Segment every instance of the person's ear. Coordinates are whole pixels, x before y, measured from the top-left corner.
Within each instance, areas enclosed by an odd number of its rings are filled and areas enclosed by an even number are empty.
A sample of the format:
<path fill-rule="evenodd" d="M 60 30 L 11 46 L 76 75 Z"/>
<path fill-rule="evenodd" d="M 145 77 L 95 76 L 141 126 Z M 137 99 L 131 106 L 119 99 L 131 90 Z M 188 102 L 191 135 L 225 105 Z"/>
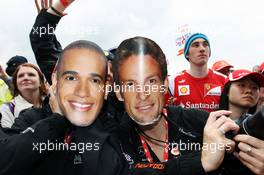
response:
<path fill-rule="evenodd" d="M 52 86 L 55 87 L 57 86 L 57 72 L 53 72 L 52 75 Z M 56 94 L 56 89 L 58 88 L 53 88 L 54 94 Z"/>

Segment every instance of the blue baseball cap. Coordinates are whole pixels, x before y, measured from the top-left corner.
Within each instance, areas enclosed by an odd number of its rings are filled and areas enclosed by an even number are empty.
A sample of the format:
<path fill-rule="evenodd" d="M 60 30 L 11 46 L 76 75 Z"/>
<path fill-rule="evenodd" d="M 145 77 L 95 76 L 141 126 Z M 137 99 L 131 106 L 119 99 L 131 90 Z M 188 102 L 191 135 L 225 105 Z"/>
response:
<path fill-rule="evenodd" d="M 18 66 L 24 63 L 27 63 L 28 61 L 25 57 L 17 55 L 9 59 L 9 61 L 5 64 L 7 64 L 6 73 L 10 76 L 12 76 Z"/>
<path fill-rule="evenodd" d="M 209 49 L 210 49 L 210 45 L 209 40 L 207 36 L 201 33 L 195 33 L 190 36 L 188 38 L 185 43 L 184 50 L 184 54 L 185 58 L 189 61 L 189 59 L 185 56 L 188 54 L 191 43 L 195 40 L 199 38 L 201 38 L 207 41 L 209 45 Z"/>

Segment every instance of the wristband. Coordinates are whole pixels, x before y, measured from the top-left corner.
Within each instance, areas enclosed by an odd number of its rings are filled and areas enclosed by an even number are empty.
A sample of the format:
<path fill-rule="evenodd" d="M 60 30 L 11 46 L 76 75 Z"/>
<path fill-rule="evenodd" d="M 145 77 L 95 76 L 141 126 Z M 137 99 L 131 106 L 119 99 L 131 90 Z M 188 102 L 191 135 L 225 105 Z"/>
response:
<path fill-rule="evenodd" d="M 63 13 L 60 12 L 53 7 L 51 5 L 50 7 L 52 10 L 53 11 L 58 15 L 60 16 L 64 16 Z"/>
<path fill-rule="evenodd" d="M 60 1 L 65 8 L 69 6 L 69 4 L 68 0 L 60 0 Z"/>

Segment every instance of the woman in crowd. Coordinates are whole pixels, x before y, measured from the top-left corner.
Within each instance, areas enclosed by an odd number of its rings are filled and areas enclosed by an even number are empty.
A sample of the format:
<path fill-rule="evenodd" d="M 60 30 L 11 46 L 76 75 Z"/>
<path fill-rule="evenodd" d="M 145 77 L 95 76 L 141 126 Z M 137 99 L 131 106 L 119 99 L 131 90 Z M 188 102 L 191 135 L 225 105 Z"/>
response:
<path fill-rule="evenodd" d="M 29 63 L 26 63 L 19 66 L 14 73 L 13 77 L 14 97 L 11 102 L 5 104 L 1 106 L 1 113 L 2 115 L 1 124 L 3 128 L 10 128 L 14 122 L 15 118 L 17 118 L 18 117 L 20 112 L 25 109 L 33 106 L 38 108 L 42 106 L 42 102 L 47 93 L 44 82 L 44 77 L 38 67 L 34 65 Z"/>
<path fill-rule="evenodd" d="M 257 72 L 253 72 L 246 70 L 241 69 L 234 71 L 227 77 L 220 101 L 220 109 L 227 110 L 232 112 L 229 116 L 231 119 L 239 123 L 247 117 L 255 113 L 258 101 L 260 94 L 260 88 L 264 86 L 264 76 Z M 238 144 L 238 149 L 234 153 L 234 157 L 230 157 L 234 159 L 239 159 L 247 168 L 252 171 L 247 173 L 251 175 L 253 171 L 255 175 L 256 174 L 264 174 L 264 141 L 249 135 L 240 134 L 234 137 L 234 139 Z M 239 170 L 234 167 L 226 165 L 226 170 L 236 175 Z"/>
<path fill-rule="evenodd" d="M 260 87 L 264 86 L 264 77 L 260 74 L 256 72 L 252 72 L 247 70 L 239 69 L 241 70 L 236 70 L 228 76 L 221 96 L 220 105 L 220 109 L 228 110 L 232 111 L 232 113 L 229 117 L 234 120 L 240 119 L 242 115 L 243 116 L 250 114 L 254 114 L 256 110 L 256 106 L 259 98 L 259 93 Z"/>

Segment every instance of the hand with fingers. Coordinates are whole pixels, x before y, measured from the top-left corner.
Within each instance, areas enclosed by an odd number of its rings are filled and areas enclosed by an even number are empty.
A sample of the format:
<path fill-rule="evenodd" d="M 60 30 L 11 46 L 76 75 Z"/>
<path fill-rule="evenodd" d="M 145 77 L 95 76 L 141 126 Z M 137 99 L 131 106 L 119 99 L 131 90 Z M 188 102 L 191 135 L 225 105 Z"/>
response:
<path fill-rule="evenodd" d="M 0 78 L 4 80 L 5 81 L 8 79 L 8 75 L 7 74 L 3 68 L 1 64 L 0 67 Z"/>
<path fill-rule="evenodd" d="M 53 1 L 54 0 L 35 0 L 35 4 L 37 9 L 38 14 L 41 10 L 42 9 L 47 9 L 52 5 Z"/>
<path fill-rule="evenodd" d="M 234 152 L 234 156 L 238 158 L 241 162 L 253 172 L 258 175 L 264 175 L 264 141 L 254 137 L 248 135 L 244 135 L 240 134 L 234 137 L 234 140 L 239 143 L 238 144 L 239 152 Z"/>
<path fill-rule="evenodd" d="M 174 97 L 169 97 L 168 101 L 167 102 L 168 105 L 174 105 L 174 104 L 176 100 L 176 98 Z"/>
<path fill-rule="evenodd" d="M 67 14 L 63 13 L 66 8 L 71 5 L 71 3 L 75 0 L 58 0 L 53 3 L 53 0 L 35 0 L 35 3 L 38 13 L 42 10 L 40 9 L 47 9 L 47 13 L 48 12 L 55 15 L 59 16 L 63 16 Z"/>
<path fill-rule="evenodd" d="M 215 170 L 220 166 L 224 158 L 225 152 L 233 150 L 235 146 L 235 142 L 225 137 L 225 133 L 229 131 L 233 131 L 231 132 L 237 133 L 239 129 L 239 127 L 236 123 L 226 116 L 230 115 L 231 113 L 230 111 L 222 110 L 218 110 L 220 111 L 211 112 L 208 119 L 204 129 L 203 141 L 202 154 L 201 159 L 202 165 L 205 171 L 208 172 Z"/>
<path fill-rule="evenodd" d="M 61 115 L 63 115 L 63 114 L 60 107 L 58 103 L 55 86 L 53 85 L 51 85 L 49 89 L 49 104 L 51 109 L 53 113 L 57 113 Z"/>

